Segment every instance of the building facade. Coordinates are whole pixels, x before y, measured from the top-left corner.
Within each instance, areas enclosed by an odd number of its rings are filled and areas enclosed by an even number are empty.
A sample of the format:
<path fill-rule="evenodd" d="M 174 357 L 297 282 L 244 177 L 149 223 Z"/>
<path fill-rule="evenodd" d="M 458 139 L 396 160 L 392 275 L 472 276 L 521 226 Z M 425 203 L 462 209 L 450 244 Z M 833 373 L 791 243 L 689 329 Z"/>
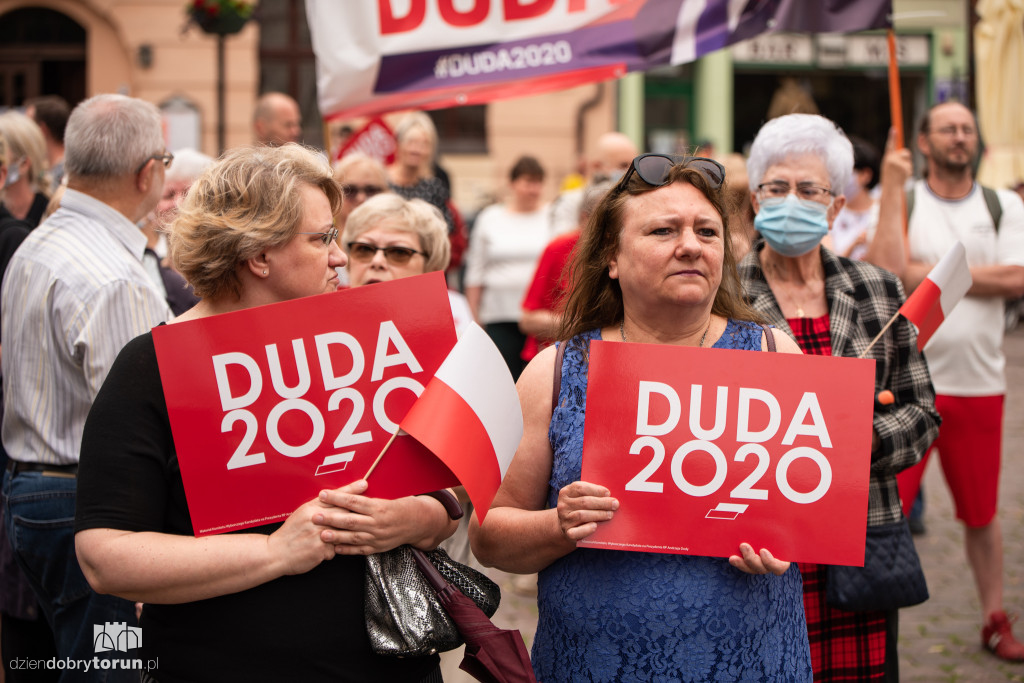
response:
<path fill-rule="evenodd" d="M 550 94 L 432 113 L 441 135 L 441 161 L 452 177 L 455 202 L 467 212 L 503 194 L 508 167 L 522 154 L 536 155 L 547 170 L 549 195 L 553 197 L 562 178 L 578 170 L 597 137 L 609 130 L 623 130 L 649 151 L 685 151 L 709 144 L 717 154 L 743 150 L 769 114 L 810 106 L 838 122 L 845 130 L 882 145 L 890 122 L 884 32 L 849 35 L 767 35 L 688 64 Z M 152 101 L 165 112 L 169 148 L 196 147 L 212 155 L 227 147 L 250 143 L 252 108 L 260 92 L 286 91 L 298 100 L 303 111 L 305 142 L 328 148 L 340 125 L 359 126 L 361 121 L 323 123 L 316 106 L 315 65 L 302 0 L 260 0 L 253 22 L 223 40 L 223 79 L 219 78 L 218 38 L 188 24 L 185 0 L 0 0 L 0 107 L 21 105 L 26 98 L 41 94 L 61 94 L 72 103 L 99 92 L 121 92 Z M 969 0 L 895 0 L 895 24 L 898 30 L 904 119 L 908 132 L 929 103 L 953 97 L 967 99 L 970 10 Z"/>

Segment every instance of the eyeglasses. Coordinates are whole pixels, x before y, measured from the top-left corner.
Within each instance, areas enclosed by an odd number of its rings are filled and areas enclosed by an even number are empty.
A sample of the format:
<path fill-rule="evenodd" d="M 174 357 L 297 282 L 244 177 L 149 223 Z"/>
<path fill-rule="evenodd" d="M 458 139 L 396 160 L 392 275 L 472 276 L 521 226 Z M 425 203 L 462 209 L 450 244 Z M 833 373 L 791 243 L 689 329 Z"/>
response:
<path fill-rule="evenodd" d="M 696 170 L 716 189 L 720 187 L 724 181 L 725 173 L 724 167 L 718 162 L 708 158 L 654 153 L 645 153 L 634 158 L 628 169 L 616 187 L 617 192 L 625 189 L 634 172 L 646 183 L 655 187 L 661 187 L 668 184 L 670 173 L 674 166 L 679 165 Z"/>
<path fill-rule="evenodd" d="M 150 160 L 158 160 L 162 161 L 165 168 L 169 168 L 174 159 L 174 155 L 166 151 L 161 154 L 156 155 L 152 155 L 146 158 L 138 168 L 135 173 L 136 175 L 143 170 L 143 169 Z"/>
<path fill-rule="evenodd" d="M 427 253 L 406 247 L 396 246 L 381 247 L 363 242 L 354 241 L 348 243 L 349 254 L 353 259 L 364 262 L 372 260 L 378 251 L 382 251 L 387 261 L 394 265 L 402 265 L 408 262 L 414 255 L 419 254 L 427 258 Z"/>
<path fill-rule="evenodd" d="M 936 134 L 948 137 L 952 137 L 959 133 L 966 137 L 974 137 L 977 133 L 976 129 L 972 126 L 965 125 L 961 126 L 952 125 L 933 130 Z"/>
<path fill-rule="evenodd" d="M 370 185 L 343 185 L 342 188 L 343 195 L 345 199 L 352 200 L 360 193 L 364 194 L 368 198 L 376 195 L 384 191 L 384 188 L 380 186 Z"/>
<path fill-rule="evenodd" d="M 783 199 L 793 191 L 799 199 L 822 202 L 826 196 L 835 196 L 831 189 L 809 183 L 798 183 L 795 189 L 788 183 L 781 181 L 772 181 L 774 182 L 763 183 L 757 186 L 758 195 L 762 200 L 769 199 Z"/>
<path fill-rule="evenodd" d="M 338 228 L 333 228 L 325 232 L 302 232 L 296 233 L 302 235 L 317 235 L 322 236 L 320 240 L 325 246 L 329 246 L 332 242 L 336 240 L 340 232 Z"/>

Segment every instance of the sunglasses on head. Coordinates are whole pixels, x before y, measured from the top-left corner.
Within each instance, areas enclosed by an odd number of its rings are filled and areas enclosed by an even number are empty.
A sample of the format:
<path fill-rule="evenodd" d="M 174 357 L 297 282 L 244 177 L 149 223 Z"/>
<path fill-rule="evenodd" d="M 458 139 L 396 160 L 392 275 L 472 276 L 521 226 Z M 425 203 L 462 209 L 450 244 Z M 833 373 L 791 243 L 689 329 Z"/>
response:
<path fill-rule="evenodd" d="M 343 194 L 346 199 L 352 200 L 360 193 L 364 194 L 367 198 L 372 197 L 384 191 L 384 188 L 380 186 L 370 185 L 343 185 L 342 188 Z"/>
<path fill-rule="evenodd" d="M 394 265 L 402 265 L 409 262 L 412 257 L 417 254 L 428 256 L 425 252 L 415 250 L 407 247 L 393 246 L 382 247 L 363 242 L 353 241 L 348 243 L 349 254 L 352 259 L 363 262 L 371 261 L 379 251 L 383 252 L 387 261 Z"/>
<path fill-rule="evenodd" d="M 716 189 L 720 188 L 724 181 L 725 175 L 724 167 L 716 161 L 702 157 L 663 154 L 657 153 L 646 153 L 635 157 L 629 168 L 619 183 L 616 189 L 620 191 L 626 188 L 631 176 L 635 173 L 647 184 L 656 187 L 661 187 L 668 184 L 671 171 L 674 166 L 679 165 L 696 170 Z"/>

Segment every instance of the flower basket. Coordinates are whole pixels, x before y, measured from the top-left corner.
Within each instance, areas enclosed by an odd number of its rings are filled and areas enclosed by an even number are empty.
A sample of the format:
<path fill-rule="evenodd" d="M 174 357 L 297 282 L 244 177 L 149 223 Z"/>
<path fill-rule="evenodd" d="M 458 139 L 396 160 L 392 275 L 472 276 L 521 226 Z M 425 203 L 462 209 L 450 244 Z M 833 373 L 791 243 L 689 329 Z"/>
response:
<path fill-rule="evenodd" d="M 190 22 L 195 24 L 205 33 L 223 36 L 234 34 L 240 31 L 251 17 L 253 12 L 253 4 L 239 0 L 193 0 L 187 7 Z"/>

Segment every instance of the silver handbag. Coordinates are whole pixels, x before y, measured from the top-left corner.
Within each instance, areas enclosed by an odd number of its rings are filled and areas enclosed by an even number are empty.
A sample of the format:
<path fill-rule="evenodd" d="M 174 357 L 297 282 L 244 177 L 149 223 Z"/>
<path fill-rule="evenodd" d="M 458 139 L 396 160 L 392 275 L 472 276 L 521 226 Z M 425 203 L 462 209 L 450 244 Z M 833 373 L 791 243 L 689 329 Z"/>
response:
<path fill-rule="evenodd" d="M 365 622 L 372 649 L 379 654 L 398 657 L 423 656 L 454 649 L 463 643 L 463 638 L 423 572 L 432 570 L 467 596 L 490 618 L 497 610 L 500 600 L 500 589 L 495 583 L 477 570 L 452 560 L 443 549 L 423 552 L 404 544 L 387 552 L 367 556 L 365 586 Z M 417 552 L 430 562 L 418 565 L 415 556 Z"/>

